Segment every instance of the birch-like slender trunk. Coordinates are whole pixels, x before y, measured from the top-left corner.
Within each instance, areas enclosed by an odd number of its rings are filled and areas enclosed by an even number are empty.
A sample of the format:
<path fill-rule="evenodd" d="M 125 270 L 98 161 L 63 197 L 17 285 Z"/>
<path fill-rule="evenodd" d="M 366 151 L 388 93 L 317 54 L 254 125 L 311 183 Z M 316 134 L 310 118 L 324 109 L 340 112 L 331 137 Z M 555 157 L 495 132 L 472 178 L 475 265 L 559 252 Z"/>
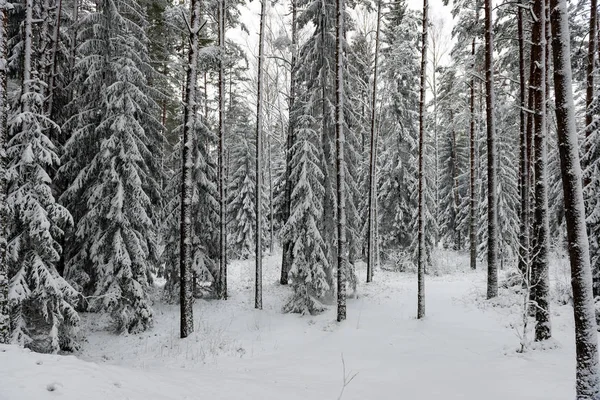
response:
<path fill-rule="evenodd" d="M 428 35 L 428 0 L 424 0 L 423 5 L 422 38 L 420 81 L 419 120 L 419 146 L 418 169 L 418 295 L 417 316 L 418 320 L 425 317 L 425 284 L 424 280 L 425 270 L 425 180 L 424 168 L 425 122 L 426 78 L 427 55 Z"/>
<path fill-rule="evenodd" d="M 344 97 L 343 56 L 345 5 L 344 0 L 337 0 L 336 35 L 336 102 L 335 106 L 336 118 L 336 151 L 337 187 L 337 298 L 337 321 L 340 322 L 346 319 L 346 273 L 348 260 L 346 234 L 345 185 L 345 166 L 344 149 L 345 143 L 344 120 L 344 106 L 343 101 Z"/>
<path fill-rule="evenodd" d="M 494 81 L 493 60 L 493 40 L 492 9 L 491 0 L 485 0 L 485 58 L 486 80 L 486 100 L 487 144 L 487 162 L 488 180 L 487 184 L 488 208 L 487 212 L 488 222 L 488 244 L 487 261 L 488 265 L 487 298 L 489 299 L 497 296 L 498 292 L 498 241 L 497 222 L 498 218 L 497 201 L 497 168 L 495 134 L 495 119 L 494 115 L 495 107 Z"/>
<path fill-rule="evenodd" d="M 256 167 L 255 200 L 255 215 L 256 219 L 255 224 L 255 309 L 262 309 L 262 153 L 263 151 L 262 147 L 263 109 L 262 92 L 264 45 L 264 32 L 265 18 L 267 10 L 267 0 L 261 0 L 261 7 L 259 37 L 259 42 L 257 92 L 256 155 L 255 163 Z"/>
<path fill-rule="evenodd" d="M 8 65 L 7 54 L 7 27 L 8 23 L 7 12 L 8 4 L 6 0 L 0 0 L 0 343 L 8 344 L 10 336 L 10 323 L 8 297 L 8 289 L 9 283 L 7 259 L 7 241 L 8 237 L 7 226 L 7 215 L 8 207 L 6 201 L 6 194 L 7 190 L 6 179 L 6 169 L 7 165 L 6 154 L 7 132 L 7 115 L 8 111 L 7 94 L 7 69 Z"/>
<path fill-rule="evenodd" d="M 581 400 L 597 400 L 600 396 L 600 377 L 598 351 L 597 328 L 595 318 L 588 236 L 586 228 L 582 181 L 573 95 L 570 41 L 567 7 L 565 0 L 551 0 L 551 18 L 554 77 L 555 108 L 557 125 L 558 147 L 560 154 L 568 248 L 571 270 L 571 278 L 575 326 L 576 354 L 576 399 Z"/>
<path fill-rule="evenodd" d="M 52 116 L 53 109 L 54 103 L 55 81 L 57 70 L 57 55 L 59 46 L 62 8 L 62 0 L 57 0 L 57 4 L 56 19 L 52 39 L 51 61 L 51 65 L 49 73 L 48 82 L 47 114 L 48 116 Z"/>
<path fill-rule="evenodd" d="M 476 135 L 475 91 L 475 39 L 473 37 L 471 47 L 471 54 L 472 58 L 470 86 L 470 162 L 470 188 L 469 192 L 470 198 L 470 213 L 469 230 L 470 252 L 470 265 L 471 269 L 475 270 L 477 266 L 477 197 L 476 182 L 477 178 L 476 155 L 477 140 Z"/>
<path fill-rule="evenodd" d="M 521 0 L 517 6 L 518 41 L 519 47 L 519 99 L 520 111 L 519 115 L 520 119 L 520 165 L 519 178 L 520 200 L 520 223 L 518 268 L 521 273 L 527 279 L 526 271 L 528 270 L 529 258 L 529 222 L 528 218 L 529 212 L 529 162 L 527 148 L 527 142 L 525 101 L 526 91 L 525 60 L 525 39 L 524 34 L 523 1 Z"/>
<path fill-rule="evenodd" d="M 225 0 L 218 0 L 218 24 L 219 34 L 218 34 L 220 54 L 219 67 L 219 86 L 218 90 L 219 104 L 218 108 L 219 115 L 218 154 L 218 169 L 219 211 L 219 270 L 217 286 L 217 297 L 224 300 L 227 299 L 227 277 L 226 234 L 226 209 L 225 186 L 225 145 L 224 141 L 225 133 L 225 73 L 224 69 L 225 45 Z"/>
<path fill-rule="evenodd" d="M 291 150 L 294 143 L 295 122 L 293 112 L 295 97 L 297 46 L 297 32 L 296 19 L 297 13 L 296 0 L 291 0 L 291 19 L 292 39 L 291 52 L 290 75 L 290 88 L 288 108 L 289 112 L 288 123 L 288 128 L 286 144 L 286 178 L 285 195 L 284 214 L 286 223 L 291 213 L 291 194 L 293 186 L 291 179 Z M 283 237 L 282 261 L 280 283 L 284 285 L 288 284 L 288 273 L 293 261 L 292 243 L 289 237 Z"/>
<path fill-rule="evenodd" d="M 188 56 L 184 110 L 184 118 L 182 144 L 182 174 L 181 197 L 180 242 L 180 338 L 187 338 L 194 331 L 193 316 L 193 290 L 192 267 L 192 222 L 191 207 L 192 199 L 193 137 L 197 95 L 198 54 L 200 21 L 200 0 L 191 0 L 190 45 Z"/>
<path fill-rule="evenodd" d="M 378 0 L 375 45 L 374 66 L 374 70 L 372 91 L 371 114 L 370 156 L 369 183 L 368 216 L 367 243 L 367 283 L 371 282 L 373 278 L 373 273 L 375 261 L 374 247 L 375 235 L 374 226 L 376 194 L 376 164 L 377 160 L 376 147 L 376 136 L 377 132 L 376 125 L 376 104 L 378 72 L 379 38 L 380 34 L 381 14 L 382 0 Z"/>
<path fill-rule="evenodd" d="M 595 70 L 598 34 L 598 19 L 597 15 L 598 11 L 598 5 L 597 0 L 590 0 L 590 15 L 589 30 L 588 53 L 586 71 L 586 105 L 585 126 L 588 127 L 593 121 L 593 113 L 591 109 L 591 105 L 593 101 L 595 93 L 594 82 L 594 74 Z M 591 135 L 592 131 L 586 129 L 586 139 Z M 588 185 L 591 179 L 587 178 L 584 181 L 584 187 Z M 585 146 L 584 151 L 589 147 Z"/>
<path fill-rule="evenodd" d="M 533 28 L 531 61 L 534 65 L 534 72 L 532 82 L 532 86 L 534 90 L 534 137 L 535 157 L 534 161 L 535 177 L 535 206 L 533 230 L 535 241 L 532 257 L 532 272 L 531 283 L 533 288 L 534 300 L 536 304 L 536 321 L 535 336 L 537 341 L 547 339 L 551 336 L 548 299 L 549 291 L 548 263 L 549 243 L 548 201 L 547 186 L 547 145 L 546 140 L 547 132 L 546 109 L 546 12 L 545 1 L 536 1 L 533 10 L 536 16 Z"/>

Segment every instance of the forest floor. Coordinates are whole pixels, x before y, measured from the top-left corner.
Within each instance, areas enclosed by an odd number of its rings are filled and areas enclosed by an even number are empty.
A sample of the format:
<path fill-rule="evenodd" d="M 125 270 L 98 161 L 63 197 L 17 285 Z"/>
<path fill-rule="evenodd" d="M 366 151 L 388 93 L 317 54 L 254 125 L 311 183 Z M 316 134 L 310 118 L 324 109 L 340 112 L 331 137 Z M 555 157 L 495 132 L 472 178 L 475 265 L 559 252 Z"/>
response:
<path fill-rule="evenodd" d="M 194 308 L 195 334 L 184 340 L 179 339 L 178 306 L 155 303 L 155 328 L 142 334 L 116 336 L 106 330 L 106 320 L 95 315 L 83 316 L 87 340 L 76 356 L 40 355 L 11 346 L 0 346 L 0 400 L 40 400 L 54 398 L 81 400 L 129 400 L 256 399 L 265 400 L 378 399 L 544 400 L 574 398 L 574 337 L 571 305 L 561 305 L 568 282 L 567 260 L 553 258 L 552 318 L 554 338 L 550 343 L 519 353 L 520 305 L 522 298 L 511 289 L 501 289 L 499 300 L 485 301 L 485 270 L 469 271 L 467 256 L 443 251 L 436 257 L 437 271 L 426 279 L 427 318 L 416 321 L 416 278 L 414 274 L 378 270 L 372 283 L 364 284 L 364 264 L 358 267 L 360 282 L 357 296 L 348 301 L 348 319 L 342 323 L 335 322 L 335 306 L 318 316 L 285 315 L 280 311 L 291 289 L 278 284 L 280 254 L 266 257 L 264 276 L 264 310 L 254 310 L 253 261 L 231 262 L 229 283 L 230 298 L 226 301 L 197 301 Z"/>

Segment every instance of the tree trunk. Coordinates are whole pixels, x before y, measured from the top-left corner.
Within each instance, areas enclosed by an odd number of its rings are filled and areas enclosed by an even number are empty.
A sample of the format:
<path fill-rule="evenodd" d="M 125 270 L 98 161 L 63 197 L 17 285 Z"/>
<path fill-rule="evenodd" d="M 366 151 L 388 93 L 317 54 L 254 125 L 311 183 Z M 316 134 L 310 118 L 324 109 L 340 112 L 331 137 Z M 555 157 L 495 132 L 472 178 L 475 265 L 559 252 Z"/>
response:
<path fill-rule="evenodd" d="M 594 75 L 596 51 L 596 42 L 598 38 L 598 24 L 597 9 L 598 7 L 597 0 L 590 0 L 591 4 L 589 30 L 588 55 L 586 73 L 586 110 L 585 123 L 586 127 L 592 123 L 593 119 L 593 114 L 591 111 L 590 106 L 594 98 Z M 586 137 L 590 135 L 592 131 L 586 131 Z"/>
<path fill-rule="evenodd" d="M 373 271 L 375 262 L 374 251 L 374 242 L 375 238 L 374 223 L 376 188 L 376 164 L 377 160 L 376 151 L 376 104 L 378 69 L 379 38 L 380 34 L 381 12 L 381 4 L 382 0 L 378 0 L 377 13 L 377 19 L 375 43 L 374 68 L 373 84 L 372 89 L 371 116 L 370 156 L 369 181 L 368 217 L 367 242 L 367 283 L 371 282 L 373 278 Z"/>
<path fill-rule="evenodd" d="M 470 252 L 470 263 L 471 269 L 475 270 L 477 265 L 477 204 L 476 181 L 476 148 L 477 144 L 476 131 L 475 98 L 475 48 L 475 38 L 473 38 L 471 46 L 472 66 L 470 85 L 470 217 L 469 230 Z"/>
<path fill-rule="evenodd" d="M 9 344 L 10 336 L 10 323 L 8 297 L 8 289 L 9 283 L 7 259 L 7 241 L 8 237 L 7 226 L 7 215 L 8 207 L 6 201 L 6 170 L 7 116 L 7 69 L 8 65 L 7 54 L 7 27 L 8 23 L 7 12 L 8 4 L 6 0 L 0 0 L 0 343 Z"/>
<path fill-rule="evenodd" d="M 219 103 L 219 124 L 218 147 L 218 168 L 219 210 L 219 270 L 217 286 L 217 298 L 227 300 L 227 277 L 226 232 L 226 210 L 224 161 L 225 163 L 225 145 L 224 141 L 225 131 L 225 73 L 224 68 L 225 46 L 225 0 L 219 0 L 218 7 L 218 22 L 219 34 L 218 34 L 220 54 L 219 67 L 219 87 L 218 91 Z"/>
<path fill-rule="evenodd" d="M 180 241 L 180 335 L 182 339 L 187 337 L 194 331 L 193 316 L 193 293 L 192 270 L 192 220 L 191 211 L 192 195 L 193 137 L 197 95 L 198 54 L 200 21 L 200 0 L 191 0 L 190 43 L 186 82 L 183 132 L 182 145 L 182 175 L 181 198 Z"/>
<path fill-rule="evenodd" d="M 337 307 L 337 321 L 340 322 L 346 319 L 346 272 L 348 260 L 347 255 L 346 230 L 345 195 L 345 169 L 344 148 L 345 144 L 344 123 L 344 112 L 343 101 L 344 97 L 343 56 L 344 30 L 345 5 L 343 0 L 337 0 L 336 35 L 336 102 L 335 106 L 336 118 L 336 145 L 337 193 Z"/>
<path fill-rule="evenodd" d="M 59 37 L 61 22 L 62 4 L 62 0 L 57 0 L 57 5 L 56 20 L 54 28 L 52 40 L 51 61 L 51 65 L 49 73 L 47 107 L 47 115 L 51 118 L 53 111 L 55 78 L 56 78 L 57 58 L 60 36 Z"/>
<path fill-rule="evenodd" d="M 488 191 L 488 250 L 487 259 L 488 265 L 487 298 L 489 299 L 497 296 L 498 292 L 498 245 L 497 222 L 497 168 L 495 134 L 495 119 L 494 115 L 495 105 L 493 59 L 493 42 L 492 9 L 491 0 L 485 0 L 485 46 L 486 92 L 487 151 Z"/>
<path fill-rule="evenodd" d="M 535 157 L 534 161 L 535 177 L 535 202 L 534 223 L 533 227 L 535 242 L 532 260 L 532 272 L 531 283 L 534 289 L 534 300 L 536 304 L 536 320 L 535 337 L 537 341 L 549 339 L 551 335 L 550 325 L 548 296 L 549 288 L 548 263 L 549 241 L 547 178 L 547 155 L 546 132 L 547 128 L 546 117 L 546 12 L 545 1 L 536 1 L 534 5 L 534 12 L 536 16 L 533 28 L 532 41 L 531 61 L 534 65 L 534 72 L 532 82 L 532 86 L 535 92 L 534 97 L 535 111 L 534 118 L 534 135 Z"/>
<path fill-rule="evenodd" d="M 258 69 L 257 108 L 256 141 L 256 172 L 255 195 L 255 214 L 256 218 L 255 225 L 255 309 L 262 309 L 262 149 L 262 114 L 263 110 L 262 93 L 264 38 L 265 15 L 267 10 L 267 0 L 261 0 L 261 9 L 259 39 Z"/>
<path fill-rule="evenodd" d="M 520 91 L 519 95 L 520 113 L 520 169 L 519 180 L 520 198 L 521 202 L 520 207 L 520 218 L 519 253 L 518 268 L 521 273 L 527 279 L 526 273 L 529 263 L 529 162 L 527 148 L 527 142 L 525 101 L 526 87 L 525 64 L 525 40 L 524 35 L 523 6 L 523 1 L 521 0 L 517 6 L 519 55 L 519 73 Z"/>
<path fill-rule="evenodd" d="M 424 283 L 425 265 L 425 183 L 424 166 L 425 122 L 426 78 L 427 55 L 428 35 L 428 0 L 423 0 L 422 39 L 420 81 L 419 120 L 419 138 L 418 185 L 418 294 L 417 319 L 425 318 L 425 287 Z"/>
<path fill-rule="evenodd" d="M 575 110 L 572 89 L 570 38 L 566 0 L 551 0 L 551 19 L 555 98 L 558 143 L 561 165 L 568 247 L 570 261 L 575 325 L 576 353 L 576 399 L 581 400 L 591 400 L 600 398 L 600 378 L 598 352 L 598 345 L 592 288 L 592 278 L 589 254 L 589 245 L 586 228 L 582 183 L 582 173 L 580 165 L 577 130 L 575 120 Z"/>
<path fill-rule="evenodd" d="M 292 30 L 292 36 L 290 72 L 290 90 L 288 108 L 289 112 L 288 123 L 288 128 L 286 146 L 286 179 L 285 194 L 284 215 L 286 223 L 290 215 L 291 198 L 291 194 L 293 186 L 291 179 L 291 150 L 294 143 L 295 122 L 293 114 L 293 109 L 295 101 L 296 83 L 297 35 L 296 17 L 297 13 L 296 0 L 291 0 L 292 16 L 291 26 Z M 289 238 L 283 237 L 282 262 L 280 282 L 283 286 L 288 284 L 288 273 L 293 261 L 292 243 Z"/>

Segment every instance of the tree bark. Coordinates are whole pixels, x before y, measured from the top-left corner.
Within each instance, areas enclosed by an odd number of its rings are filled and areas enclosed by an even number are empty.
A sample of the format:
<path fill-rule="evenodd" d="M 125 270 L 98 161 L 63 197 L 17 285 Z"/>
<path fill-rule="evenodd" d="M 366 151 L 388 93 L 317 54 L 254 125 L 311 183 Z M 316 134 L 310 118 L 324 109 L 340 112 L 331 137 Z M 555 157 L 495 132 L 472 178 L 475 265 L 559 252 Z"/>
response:
<path fill-rule="evenodd" d="M 224 68 L 225 46 L 225 0 L 218 0 L 218 24 L 219 34 L 218 34 L 220 54 L 219 67 L 219 87 L 218 91 L 219 103 L 219 123 L 218 146 L 218 169 L 219 211 L 219 270 L 217 286 L 217 298 L 227 300 L 227 277 L 226 232 L 226 208 L 225 185 L 225 145 L 224 141 L 225 133 L 225 73 Z"/>
<path fill-rule="evenodd" d="M 524 35 L 523 6 L 523 1 L 521 0 L 517 6 L 519 55 L 519 76 L 520 88 L 519 97 L 520 111 L 519 115 L 520 119 L 520 172 L 519 177 L 520 199 L 520 218 L 519 253 L 518 268 L 526 280 L 527 271 L 529 263 L 529 222 L 528 218 L 529 212 L 529 162 L 527 148 L 527 142 L 525 101 L 526 91 L 525 60 L 525 40 Z"/>
<path fill-rule="evenodd" d="M 535 21 L 533 26 L 531 60 L 534 65 L 532 84 L 534 92 L 534 135 L 535 157 L 534 161 L 535 177 L 535 206 L 533 230 L 535 239 L 535 243 L 532 260 L 532 271 L 531 284 L 534 288 L 533 292 L 536 305 L 536 320 L 535 335 L 536 341 L 546 340 L 551 337 L 548 294 L 549 290 L 548 261 L 549 247 L 548 198 L 547 189 L 547 148 L 546 137 L 547 133 L 546 112 L 546 14 L 545 1 L 536 1 L 534 5 Z"/>
<path fill-rule="evenodd" d="M 6 174 L 7 114 L 8 109 L 7 96 L 7 72 L 8 67 L 7 52 L 7 27 L 8 23 L 7 12 L 8 4 L 6 0 L 0 0 L 0 343 L 9 344 L 10 332 L 10 324 L 8 294 L 9 279 L 8 275 L 7 254 L 7 241 L 8 237 L 7 226 L 8 222 L 7 217 L 8 206 L 6 202 Z"/>
<path fill-rule="evenodd" d="M 425 317 L 425 284 L 424 280 L 425 270 L 425 183 L 424 164 L 425 122 L 426 78 L 427 55 L 428 39 L 428 0 L 423 0 L 422 39 L 420 81 L 419 120 L 419 148 L 418 171 L 418 271 L 418 295 L 417 316 L 418 320 Z"/>
<path fill-rule="evenodd" d="M 571 270 L 571 280 L 573 296 L 576 348 L 576 399 L 581 400 L 591 400 L 600 398 L 600 382 L 597 331 L 592 290 L 592 278 L 589 253 L 589 245 L 586 228 L 581 171 L 572 87 L 570 37 L 566 0 L 551 0 L 551 19 L 555 98 L 558 144 L 561 166 L 568 248 Z"/>
<path fill-rule="evenodd" d="M 475 38 L 473 37 L 471 46 L 472 66 L 470 85 L 470 217 L 469 230 L 470 252 L 470 263 L 471 269 L 475 270 L 477 265 L 477 204 L 476 181 L 476 148 L 477 144 L 476 131 L 475 98 L 475 48 Z"/>
<path fill-rule="evenodd" d="M 258 74 L 257 103 L 256 143 L 256 158 L 255 162 L 256 168 L 255 197 L 255 214 L 256 218 L 255 225 L 255 309 L 262 309 L 262 150 L 262 119 L 263 107 L 262 94 L 264 38 L 264 31 L 266 8 L 266 4 L 267 0 L 261 0 L 261 10 L 259 34 Z"/>
<path fill-rule="evenodd" d="M 291 0 L 292 16 L 292 44 L 290 70 L 290 90 L 288 107 L 289 111 L 287 139 L 286 144 L 286 175 L 285 198 L 284 212 L 285 222 L 289 218 L 291 211 L 291 194 L 293 186 L 291 179 L 291 150 L 294 143 L 295 127 L 295 122 L 293 114 L 294 108 L 296 87 L 297 31 L 296 21 L 297 11 L 296 0 Z M 283 286 L 288 284 L 288 273 L 291 267 L 293 260 L 292 243 L 289 238 L 283 238 L 283 250 L 280 282 Z"/>
<path fill-rule="evenodd" d="M 340 322 L 346 319 L 346 272 L 348 260 L 347 252 L 346 229 L 345 190 L 345 167 L 344 148 L 345 144 L 344 121 L 344 112 L 343 101 L 344 97 L 343 56 L 344 30 L 345 4 L 344 0 L 337 0 L 336 33 L 336 102 L 335 106 L 336 118 L 336 158 L 337 180 L 336 184 L 337 188 L 337 292 L 337 321 Z"/>
<path fill-rule="evenodd" d="M 375 43 L 374 70 L 372 91 L 371 114 L 370 157 L 369 180 L 368 218 L 368 227 L 367 232 L 368 236 L 367 243 L 367 283 L 371 282 L 373 278 L 373 271 L 375 262 L 374 251 L 374 239 L 375 241 L 374 223 L 376 188 L 376 164 L 377 160 L 376 151 L 376 102 L 377 91 L 378 69 L 379 38 L 380 34 L 381 12 L 381 4 L 382 0 L 378 0 L 377 11 L 377 19 Z"/>
<path fill-rule="evenodd" d="M 488 226 L 488 248 L 487 261 L 488 265 L 487 298 L 489 299 L 497 296 L 498 292 L 498 262 L 497 203 L 497 168 L 495 134 L 495 119 L 494 115 L 495 105 L 493 61 L 493 42 L 492 9 L 491 0 L 485 0 L 485 46 L 486 92 L 487 151 L 488 191 L 488 208 L 487 212 Z"/>
<path fill-rule="evenodd" d="M 191 209 L 192 197 L 193 137 L 197 95 L 198 54 L 200 21 L 200 0 L 191 0 L 190 47 L 188 58 L 185 98 L 184 118 L 182 144 L 182 175 L 181 198 L 180 241 L 180 338 L 187 338 L 194 331 L 193 316 L 193 291 L 192 268 L 192 232 Z"/>

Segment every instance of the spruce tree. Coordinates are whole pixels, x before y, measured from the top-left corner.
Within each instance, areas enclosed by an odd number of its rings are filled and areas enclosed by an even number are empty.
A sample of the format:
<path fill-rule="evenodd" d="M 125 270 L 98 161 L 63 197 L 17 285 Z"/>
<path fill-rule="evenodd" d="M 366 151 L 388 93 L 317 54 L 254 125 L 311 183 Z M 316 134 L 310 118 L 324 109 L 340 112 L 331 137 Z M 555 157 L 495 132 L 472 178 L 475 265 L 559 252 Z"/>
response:
<path fill-rule="evenodd" d="M 161 169 L 156 154 L 160 154 L 163 139 L 155 98 L 159 94 L 148 85 L 155 72 L 149 62 L 144 11 L 138 3 L 128 0 L 102 0 L 94 11 L 82 17 L 79 34 L 81 58 L 76 65 L 77 73 L 75 79 L 79 95 L 74 101 L 74 106 L 78 111 L 64 126 L 73 133 L 65 147 L 65 164 L 61 170 L 69 185 L 61 200 L 74 212 L 76 230 L 70 239 L 66 273 L 87 294 L 93 296 L 87 305 L 88 310 L 111 312 L 118 331 L 138 332 L 147 329 L 152 323 L 152 312 L 148 291 L 152 281 L 151 272 L 157 267 L 158 253 L 158 224 Z"/>
<path fill-rule="evenodd" d="M 62 250 L 59 242 L 66 226 L 73 224 L 70 213 L 55 201 L 52 191 L 52 180 L 47 172 L 59 164 L 56 148 L 48 136 L 49 130 L 60 131 L 59 127 L 44 115 L 43 85 L 34 72 L 35 61 L 33 47 L 34 0 L 27 0 L 22 48 L 23 60 L 23 79 L 20 93 L 8 119 L 8 141 L 6 151 L 7 167 L 6 174 L 8 215 L 6 228 L 8 232 L 7 260 L 10 283 L 8 298 L 10 308 L 12 341 L 41 352 L 56 352 L 60 349 L 74 349 L 77 345 L 75 338 L 79 317 L 74 308 L 78 294 L 57 272 L 56 265 L 61 256 Z"/>

